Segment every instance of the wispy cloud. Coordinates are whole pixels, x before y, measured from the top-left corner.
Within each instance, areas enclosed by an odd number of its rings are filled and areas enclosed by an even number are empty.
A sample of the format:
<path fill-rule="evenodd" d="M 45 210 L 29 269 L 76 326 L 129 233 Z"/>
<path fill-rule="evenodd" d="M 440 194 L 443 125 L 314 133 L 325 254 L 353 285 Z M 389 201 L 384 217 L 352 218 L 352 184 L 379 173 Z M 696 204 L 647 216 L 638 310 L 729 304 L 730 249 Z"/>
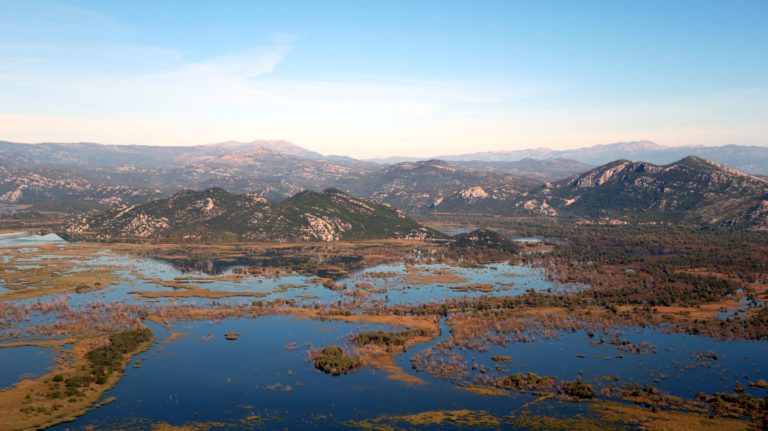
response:
<path fill-rule="evenodd" d="M 126 21 L 52 0 L 0 2 L 0 139 L 32 141 L 88 140 L 109 143 L 194 144 L 233 139 L 278 138 L 291 140 L 321 152 L 365 156 L 404 153 L 419 155 L 464 152 L 469 148 L 496 150 L 535 146 L 565 147 L 640 138 L 671 144 L 764 143 L 768 130 L 768 95 L 764 86 L 704 94 L 709 79 L 723 89 L 737 79 L 702 77 L 696 85 L 680 86 L 679 94 L 700 92 L 676 98 L 660 98 L 678 79 L 670 68 L 652 80 L 625 67 L 622 74 L 605 73 L 604 63 L 583 63 L 568 45 L 549 53 L 515 43 L 507 47 L 507 37 L 473 50 L 479 40 L 457 36 L 431 48 L 423 43 L 410 51 L 405 36 L 387 41 L 381 29 L 333 28 L 301 20 L 265 18 L 271 29 L 288 25 L 306 36 L 255 34 L 224 28 L 199 45 L 189 40 L 200 35 L 187 27 L 210 24 L 204 8 L 182 26 L 168 11 L 147 18 L 108 7 Z M 418 52 L 429 58 L 434 51 L 435 64 L 413 65 Z M 481 27 L 462 29 L 461 35 L 484 31 Z M 618 59 L 624 56 L 625 48 L 614 52 Z M 653 98 L 641 103 L 627 102 L 646 97 Z M 425 37 L 421 31 L 411 30 L 412 36 Z M 495 36 L 510 35 L 500 28 Z M 641 79 L 634 90 L 631 79 Z"/>

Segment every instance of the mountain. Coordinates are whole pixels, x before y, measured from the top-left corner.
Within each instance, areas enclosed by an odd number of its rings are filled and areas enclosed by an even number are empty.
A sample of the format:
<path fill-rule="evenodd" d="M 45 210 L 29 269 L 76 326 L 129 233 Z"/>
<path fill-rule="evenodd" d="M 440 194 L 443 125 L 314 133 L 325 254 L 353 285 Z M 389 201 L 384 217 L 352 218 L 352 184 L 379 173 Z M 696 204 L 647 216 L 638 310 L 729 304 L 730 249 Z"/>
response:
<path fill-rule="evenodd" d="M 266 163 L 278 154 L 280 163 L 286 160 L 318 161 L 323 160 L 340 165 L 350 164 L 359 166 L 371 164 L 351 159 L 333 157 L 329 158 L 285 141 L 259 140 L 245 143 L 232 141 L 213 144 L 190 146 L 107 145 L 92 143 L 50 143 L 28 144 L 0 141 L 0 160 L 4 166 L 27 168 L 44 166 L 65 168 L 80 167 L 96 167 L 132 166 L 139 168 L 161 168 L 165 169 L 204 164 L 217 160 L 221 163 L 230 160 L 237 161 L 235 154 L 263 155 Z"/>
<path fill-rule="evenodd" d="M 750 174 L 693 156 L 665 165 L 618 160 L 557 182 L 547 182 L 540 186 L 512 195 L 505 199 L 490 199 L 480 193 L 468 194 L 464 191 L 452 194 L 433 206 L 432 211 L 448 213 L 478 213 L 499 215 L 558 217 L 604 223 L 677 223 L 699 225 L 735 227 L 768 230 L 768 179 Z"/>
<path fill-rule="evenodd" d="M 564 180 L 548 184 L 517 202 L 516 209 L 562 216 L 586 217 L 591 219 L 606 218 L 645 222 L 673 222 L 704 225 L 734 226 L 768 230 L 768 179 L 748 174 L 729 167 L 694 156 L 690 156 L 666 165 L 657 165 L 646 162 L 633 162 L 626 160 L 618 160 Z"/>
<path fill-rule="evenodd" d="M 210 149 L 212 153 L 227 153 L 263 149 L 278 153 L 296 157 L 319 160 L 326 157 L 318 152 L 311 151 L 287 141 L 277 140 L 258 140 L 256 141 L 246 142 L 230 141 L 212 144 L 203 145 L 200 147 Z"/>
<path fill-rule="evenodd" d="M 128 203 L 138 203 L 162 196 L 162 192 L 156 189 L 123 184 L 104 184 L 66 170 L 48 169 L 11 169 L 0 165 L 0 205 L 15 205 L 36 204 L 39 208 L 58 209 L 76 207 L 81 209 L 96 208 L 105 208 L 111 206 Z"/>
<path fill-rule="evenodd" d="M 517 161 L 480 161 L 476 160 L 460 161 L 461 160 L 449 162 L 453 165 L 469 169 L 481 170 L 511 174 L 521 176 L 526 176 L 544 181 L 547 180 L 557 180 L 590 170 L 593 166 L 573 159 L 557 158 L 536 159 L 532 158 L 524 158 Z"/>
<path fill-rule="evenodd" d="M 715 147 L 695 146 L 669 147 L 659 145 L 649 141 L 636 141 L 612 144 L 601 145 L 556 153 L 556 156 L 570 158 L 594 165 L 601 165 L 613 160 L 621 159 L 642 160 L 657 164 L 669 164 L 690 155 L 725 165 L 734 167 L 740 170 L 757 175 L 768 175 L 768 147 L 731 145 Z"/>
<path fill-rule="evenodd" d="M 394 208 L 358 199 L 334 189 L 327 189 L 323 192 L 303 191 L 276 204 L 251 194 L 232 194 L 218 187 L 202 191 L 186 190 L 175 194 L 169 198 L 115 209 L 106 212 L 81 214 L 67 221 L 62 228 L 63 233 L 71 237 L 111 241 L 119 240 L 186 241 L 266 241 L 275 242 L 298 241 L 326 241 L 392 238 L 408 238 L 423 239 L 441 236 L 438 232 L 423 227 Z"/>
<path fill-rule="evenodd" d="M 412 212 L 424 211 L 434 207 L 447 197 L 459 193 L 470 199 L 507 200 L 539 185 L 543 182 L 530 178 L 483 170 L 477 170 L 459 167 L 440 160 L 431 160 L 413 163 L 408 162 L 387 166 L 355 179 L 343 179 L 337 186 L 356 196 L 360 196 Z"/>
<path fill-rule="evenodd" d="M 571 159 L 591 166 L 600 165 L 619 159 L 644 160 L 658 164 L 668 164 L 687 156 L 692 155 L 736 168 L 743 171 L 757 175 L 768 176 L 768 147 L 732 145 L 710 147 L 700 146 L 688 146 L 672 147 L 664 146 L 645 140 L 598 145 L 568 150 L 554 150 L 546 148 L 539 148 L 507 151 L 481 152 L 441 156 L 436 158 L 454 163 L 479 162 L 499 163 L 520 161 L 526 159 L 548 160 L 557 159 Z M 392 158 L 370 160 L 379 163 L 395 163 L 422 160 L 417 158 L 392 157 Z"/>
<path fill-rule="evenodd" d="M 433 160 L 406 162 L 383 166 L 337 156 L 324 156 L 283 141 L 256 141 L 248 143 L 229 142 L 193 147 L 123 147 L 92 144 L 0 144 L 0 205 L 33 204 L 36 210 L 80 211 L 141 205 L 147 202 L 177 194 L 181 190 L 222 188 L 281 211 L 303 190 L 339 189 L 357 198 L 388 205 L 413 213 L 469 213 L 552 216 L 644 222 L 669 222 L 763 228 L 768 207 L 766 203 L 766 179 L 693 156 L 666 164 L 631 162 L 623 158 L 593 169 L 572 159 L 525 159 L 518 161 L 455 161 Z M 585 157 L 603 158 L 618 152 L 668 152 L 672 149 L 643 141 L 596 146 L 581 150 Z M 258 238 L 257 233 L 234 230 L 235 237 Z M 299 238 L 291 229 L 279 233 L 281 238 Z M 753 165 L 761 164 L 758 150 Z M 165 156 L 169 160 L 161 166 L 157 166 Z M 552 155 L 551 150 L 533 150 Z M 566 178 L 552 182 L 553 177 Z M 124 162 L 139 161 L 138 165 Z"/>
<path fill-rule="evenodd" d="M 379 166 L 349 158 L 335 156 L 327 157 L 284 141 L 255 141 L 247 143 L 231 142 L 188 147 L 116 146 L 85 143 L 59 143 L 25 144 L 0 142 L 0 166 L 8 172 L 16 171 L 17 180 L 0 185 L 0 195 L 7 194 L 5 203 L 12 201 L 34 204 L 84 200 L 103 201 L 103 197 L 94 190 L 100 188 L 124 187 L 131 190 L 124 192 L 140 195 L 134 200 L 119 199 L 112 203 L 138 202 L 148 195 L 155 198 L 169 195 L 184 189 L 200 189 L 220 187 L 239 193 L 254 192 L 271 200 L 281 200 L 305 189 L 321 189 L 334 186 L 341 178 L 352 179 L 360 176 Z M 29 188 L 27 183 L 36 185 Z"/>

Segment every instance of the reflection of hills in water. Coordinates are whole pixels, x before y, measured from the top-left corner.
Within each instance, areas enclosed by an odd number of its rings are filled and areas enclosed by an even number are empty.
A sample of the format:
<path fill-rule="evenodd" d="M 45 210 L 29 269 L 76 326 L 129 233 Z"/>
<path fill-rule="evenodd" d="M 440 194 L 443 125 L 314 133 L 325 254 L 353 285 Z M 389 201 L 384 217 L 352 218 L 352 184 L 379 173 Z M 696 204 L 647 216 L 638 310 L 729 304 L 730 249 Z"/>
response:
<path fill-rule="evenodd" d="M 38 235 L 27 232 L 13 232 L 15 233 L 0 234 L 0 247 L 31 245 L 37 245 L 55 243 L 66 243 L 66 241 L 56 234 L 52 233 L 43 235 Z"/>
<path fill-rule="evenodd" d="M 321 247 L 310 248 L 306 247 L 290 248 L 287 252 L 283 250 L 268 250 L 259 256 L 211 257 L 165 256 L 154 256 L 155 260 L 170 264 L 176 269 L 184 273 L 191 272 L 200 272 L 210 275 L 218 275 L 236 267 L 287 268 L 299 271 L 317 267 L 321 265 L 342 266 L 348 270 L 362 268 L 363 255 L 325 255 Z"/>

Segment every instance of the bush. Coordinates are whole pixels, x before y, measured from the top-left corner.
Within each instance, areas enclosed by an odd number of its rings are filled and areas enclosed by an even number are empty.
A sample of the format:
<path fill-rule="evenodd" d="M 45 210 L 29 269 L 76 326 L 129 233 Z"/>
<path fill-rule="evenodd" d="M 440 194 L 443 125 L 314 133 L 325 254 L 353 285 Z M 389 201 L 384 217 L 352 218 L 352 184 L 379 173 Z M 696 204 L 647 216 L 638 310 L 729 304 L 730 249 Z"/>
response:
<path fill-rule="evenodd" d="M 311 352 L 311 357 L 313 361 L 315 368 L 329 374 L 336 376 L 343 374 L 347 374 L 359 368 L 362 364 L 360 359 L 347 353 L 340 346 L 332 345 L 322 349 Z"/>
<path fill-rule="evenodd" d="M 527 374 L 517 374 L 501 377 L 496 381 L 496 385 L 501 387 L 521 390 L 540 390 L 552 387 L 555 385 L 556 380 L 554 377 L 540 376 L 532 372 L 528 372 Z"/>
<path fill-rule="evenodd" d="M 574 397 L 581 399 L 591 399 L 594 395 L 594 391 L 592 386 L 583 382 L 579 380 L 578 381 L 568 382 L 562 383 L 558 390 L 559 393 Z"/>
<path fill-rule="evenodd" d="M 362 332 L 351 338 L 351 343 L 358 345 L 365 345 L 370 344 L 383 345 L 388 347 L 397 346 L 404 346 L 408 338 L 420 336 L 427 336 L 431 335 L 431 331 L 427 329 L 410 329 L 401 332 L 373 331 Z"/>
<path fill-rule="evenodd" d="M 92 350 L 85 355 L 91 364 L 91 374 L 98 384 L 104 384 L 111 373 L 115 371 L 119 371 L 122 367 L 124 356 L 129 353 L 137 349 L 140 345 L 153 339 L 153 333 L 147 328 L 142 328 L 118 333 L 111 335 L 109 339 L 109 344 Z"/>

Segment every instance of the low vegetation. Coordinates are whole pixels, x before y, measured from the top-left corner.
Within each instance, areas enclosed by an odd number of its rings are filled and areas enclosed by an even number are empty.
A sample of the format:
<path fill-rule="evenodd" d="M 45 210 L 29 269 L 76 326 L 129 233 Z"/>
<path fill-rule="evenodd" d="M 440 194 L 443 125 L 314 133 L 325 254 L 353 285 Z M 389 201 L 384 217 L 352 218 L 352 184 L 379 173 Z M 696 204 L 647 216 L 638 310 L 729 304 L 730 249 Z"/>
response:
<path fill-rule="evenodd" d="M 315 350 L 310 352 L 310 356 L 315 368 L 327 374 L 337 376 L 350 373 L 356 370 L 362 366 L 362 361 L 358 358 L 345 351 L 344 349 L 336 345 L 332 345 L 321 349 Z"/>
<path fill-rule="evenodd" d="M 569 382 L 562 382 L 558 388 L 558 393 L 579 399 L 590 399 L 594 397 L 595 393 L 592 385 L 585 383 L 580 380 Z"/>
<path fill-rule="evenodd" d="M 540 376 L 532 372 L 529 372 L 525 374 L 517 374 L 501 377 L 496 380 L 496 385 L 500 387 L 514 389 L 522 391 L 527 390 L 543 390 L 553 388 L 557 380 L 554 377 Z"/>
<path fill-rule="evenodd" d="M 416 337 L 427 337 L 432 335 L 432 331 L 425 328 L 416 328 L 398 332 L 382 331 L 373 331 L 361 332 L 351 337 L 350 341 L 356 345 L 365 345 L 372 344 L 384 346 L 389 348 L 404 347 L 409 339 Z"/>

